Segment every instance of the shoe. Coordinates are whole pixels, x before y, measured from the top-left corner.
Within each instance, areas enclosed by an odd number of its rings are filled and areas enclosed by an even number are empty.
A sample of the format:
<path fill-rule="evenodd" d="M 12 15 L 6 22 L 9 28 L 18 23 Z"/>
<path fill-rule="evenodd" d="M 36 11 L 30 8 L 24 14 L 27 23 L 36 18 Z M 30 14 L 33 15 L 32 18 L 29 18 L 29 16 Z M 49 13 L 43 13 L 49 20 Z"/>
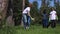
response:
<path fill-rule="evenodd" d="M 29 27 L 26 27 L 26 29 L 29 29 Z"/>

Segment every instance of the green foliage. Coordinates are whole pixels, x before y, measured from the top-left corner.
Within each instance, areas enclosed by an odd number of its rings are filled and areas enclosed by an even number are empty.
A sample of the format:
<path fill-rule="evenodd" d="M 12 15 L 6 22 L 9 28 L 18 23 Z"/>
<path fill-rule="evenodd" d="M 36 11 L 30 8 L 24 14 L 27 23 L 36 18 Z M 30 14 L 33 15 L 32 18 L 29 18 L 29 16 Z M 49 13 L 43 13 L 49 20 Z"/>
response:
<path fill-rule="evenodd" d="M 0 34 L 7 34 L 7 30 L 5 26 L 4 28 L 0 29 Z"/>
<path fill-rule="evenodd" d="M 13 11 L 14 10 L 13 16 L 14 15 L 13 17 L 15 18 L 15 23 L 16 21 L 17 25 L 21 23 L 22 16 L 22 12 L 23 4 L 23 0 L 13 0 L 14 7 Z M 29 3 L 28 0 L 26 0 L 25 3 L 25 7 L 27 7 Z"/>
<path fill-rule="evenodd" d="M 59 0 L 56 2 L 55 3 L 55 8 L 57 12 L 58 18 L 60 21 L 60 9 Z"/>
<path fill-rule="evenodd" d="M 29 2 L 28 1 L 30 0 L 25 0 L 25 7 L 29 6 Z"/>
<path fill-rule="evenodd" d="M 34 19 L 35 18 L 34 24 L 35 23 L 39 23 L 40 19 L 40 17 L 38 16 L 40 16 L 38 12 L 38 3 L 35 1 L 34 0 L 33 5 L 31 9 L 31 15 Z"/>
<path fill-rule="evenodd" d="M 15 18 L 15 22 L 18 24 L 20 24 L 22 16 L 22 0 L 15 0 L 13 1 L 14 7 L 13 11 L 14 9 L 13 16 Z"/>
<path fill-rule="evenodd" d="M 49 14 L 50 11 L 51 11 L 51 8 L 47 6 L 50 4 L 49 1 L 52 1 L 52 0 L 48 0 L 47 4 L 45 3 L 45 0 L 41 0 L 43 3 L 42 3 L 40 10 L 38 10 L 38 3 L 35 1 L 33 2 L 33 5 L 31 9 L 31 14 L 33 18 L 35 18 L 35 21 L 34 22 L 36 23 L 37 21 L 38 23 L 41 22 L 42 18 L 41 15 L 44 9 L 46 9 L 47 14 Z M 16 19 L 18 23 L 21 20 L 22 12 L 21 10 L 22 10 L 22 4 L 23 2 L 22 2 L 23 0 L 14 0 L 14 13 L 16 13 L 16 15 L 14 14 L 16 16 Z M 58 5 L 58 3 L 54 5 L 57 7 L 56 10 L 57 10 L 58 16 L 60 17 L 59 14 L 60 14 L 59 10 L 60 11 L 60 9 Z M 25 0 L 25 7 L 27 7 L 29 3 L 28 0 Z M 43 6 L 43 4 L 45 5 Z M 20 20 L 19 19 L 20 18 Z M 59 19 L 60 19 L 60 18 Z"/>

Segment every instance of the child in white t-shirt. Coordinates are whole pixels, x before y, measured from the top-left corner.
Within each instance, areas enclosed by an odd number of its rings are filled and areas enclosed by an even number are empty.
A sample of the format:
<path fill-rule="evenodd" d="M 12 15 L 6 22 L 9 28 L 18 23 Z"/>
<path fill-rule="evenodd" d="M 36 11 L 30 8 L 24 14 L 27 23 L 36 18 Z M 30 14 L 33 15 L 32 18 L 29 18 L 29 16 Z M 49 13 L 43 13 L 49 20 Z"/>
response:
<path fill-rule="evenodd" d="M 57 27 L 56 26 L 56 19 L 57 21 L 56 17 L 57 19 L 57 14 L 55 10 L 52 8 L 52 11 L 50 12 L 49 19 L 51 22 L 51 23 L 50 22 L 48 26 L 51 24 L 52 29 L 53 28 Z"/>

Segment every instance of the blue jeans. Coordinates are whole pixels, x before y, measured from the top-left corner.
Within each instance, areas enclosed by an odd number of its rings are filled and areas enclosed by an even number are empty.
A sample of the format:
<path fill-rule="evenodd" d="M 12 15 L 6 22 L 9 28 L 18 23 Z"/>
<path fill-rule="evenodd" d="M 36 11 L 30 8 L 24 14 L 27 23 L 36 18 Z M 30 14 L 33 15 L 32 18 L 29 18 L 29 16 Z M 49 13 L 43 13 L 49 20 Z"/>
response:
<path fill-rule="evenodd" d="M 31 19 L 29 15 L 27 18 L 28 20 L 27 24 L 28 22 L 28 26 L 30 26 L 31 20 Z"/>
<path fill-rule="evenodd" d="M 23 20 L 25 30 L 28 25 L 29 28 L 31 20 L 29 16 L 27 14 L 23 14 Z"/>
<path fill-rule="evenodd" d="M 43 27 L 47 27 L 48 25 L 48 20 L 46 18 L 45 20 L 43 19 L 42 23 L 43 21 Z"/>

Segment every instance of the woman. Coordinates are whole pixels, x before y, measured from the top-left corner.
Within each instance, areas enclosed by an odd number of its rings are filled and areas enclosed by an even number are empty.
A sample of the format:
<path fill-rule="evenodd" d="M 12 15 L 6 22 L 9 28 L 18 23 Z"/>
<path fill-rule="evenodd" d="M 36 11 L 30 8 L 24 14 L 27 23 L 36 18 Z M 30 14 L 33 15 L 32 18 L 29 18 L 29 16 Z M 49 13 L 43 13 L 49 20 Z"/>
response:
<path fill-rule="evenodd" d="M 23 16 L 23 20 L 24 26 L 25 29 L 29 29 L 30 24 L 31 20 L 30 22 L 31 19 L 29 18 L 32 18 L 30 14 L 30 9 L 32 6 L 30 3 L 29 6 L 25 8 L 23 12 L 22 11 Z"/>

